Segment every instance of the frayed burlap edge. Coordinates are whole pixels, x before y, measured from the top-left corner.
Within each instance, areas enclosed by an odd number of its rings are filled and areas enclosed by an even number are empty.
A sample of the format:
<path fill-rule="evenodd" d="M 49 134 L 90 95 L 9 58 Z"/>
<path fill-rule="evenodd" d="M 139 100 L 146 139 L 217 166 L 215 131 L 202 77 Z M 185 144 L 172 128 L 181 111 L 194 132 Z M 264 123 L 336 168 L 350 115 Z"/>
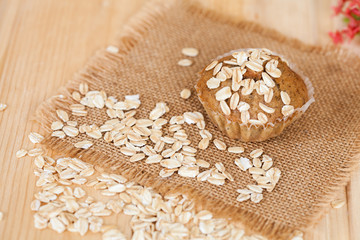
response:
<path fill-rule="evenodd" d="M 189 2 L 172 0 L 164 2 L 153 1 L 147 4 L 125 27 L 118 41 L 119 54 L 113 54 L 103 50 L 96 53 L 83 70 L 78 73 L 64 88 L 60 89 L 60 94 L 49 99 L 40 105 L 36 112 L 37 119 L 46 131 L 46 137 L 43 145 L 56 153 L 77 157 L 112 172 L 120 173 L 126 177 L 146 186 L 152 187 L 162 194 L 179 191 L 194 199 L 197 205 L 212 210 L 216 216 L 223 217 L 242 222 L 246 228 L 259 233 L 270 238 L 279 239 L 287 239 L 295 229 L 282 223 L 264 217 L 223 203 L 201 193 L 190 187 L 178 185 L 165 186 L 164 181 L 156 180 L 155 175 L 132 168 L 127 168 L 127 162 L 112 158 L 92 149 L 84 150 L 75 149 L 72 144 L 57 138 L 52 138 L 50 126 L 52 122 L 58 119 L 55 113 L 55 109 L 62 109 L 69 112 L 69 105 L 75 103 L 71 96 L 71 92 L 78 89 L 79 83 L 87 82 L 92 90 L 97 88 L 92 81 L 91 72 L 104 71 L 118 65 L 139 40 L 145 37 L 149 29 L 165 14 L 167 9 L 175 5 L 185 8 L 195 14 L 217 21 L 235 26 L 249 31 L 253 31 L 270 38 L 287 44 L 303 51 L 314 52 L 325 56 L 331 51 L 337 56 L 339 61 L 345 64 L 351 64 L 356 67 L 360 68 L 360 58 L 345 50 L 334 46 L 321 47 L 304 44 L 298 40 L 289 38 L 274 30 L 267 29 L 257 24 L 245 21 L 237 22 L 209 10 L 203 9 L 197 5 Z M 349 155 L 349 161 L 337 173 L 333 181 L 328 183 L 324 196 L 315 207 L 314 214 L 309 217 L 307 226 L 299 226 L 299 230 L 305 231 L 320 219 L 323 214 L 328 210 L 329 203 L 333 200 L 338 191 L 349 181 L 352 171 L 358 167 L 360 156 L 360 132 Z"/>

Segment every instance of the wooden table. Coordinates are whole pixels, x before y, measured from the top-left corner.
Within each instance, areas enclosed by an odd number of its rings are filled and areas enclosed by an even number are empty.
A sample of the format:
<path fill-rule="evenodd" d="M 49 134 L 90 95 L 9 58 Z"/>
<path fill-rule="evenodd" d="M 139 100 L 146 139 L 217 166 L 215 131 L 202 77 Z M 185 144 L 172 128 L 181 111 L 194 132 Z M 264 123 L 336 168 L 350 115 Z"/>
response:
<path fill-rule="evenodd" d="M 32 172 L 33 164 L 28 158 L 16 159 L 15 153 L 18 149 L 31 147 L 27 136 L 30 131 L 38 131 L 39 127 L 33 122 L 33 114 L 37 106 L 43 101 L 56 93 L 58 88 L 66 83 L 76 71 L 80 69 L 96 50 L 116 42 L 116 35 L 124 24 L 146 1 L 142 0 L 29 0 L 0 0 L 0 102 L 8 104 L 8 109 L 0 113 L 0 211 L 4 212 L 4 219 L 0 223 L 0 240 L 25 239 L 80 239 L 80 235 L 71 233 L 58 234 L 51 230 L 38 231 L 34 228 L 30 205 L 35 189 L 35 178 Z M 331 44 L 327 32 L 339 26 L 339 21 L 331 18 L 331 7 L 336 0 L 304 0 L 300 1 L 278 0 L 269 1 L 263 0 L 200 0 L 204 6 L 239 19 L 253 20 L 311 44 Z M 321 239 L 335 240 L 360 239 L 360 170 L 353 175 L 350 183 L 344 188 L 339 197 L 347 200 L 345 207 L 336 210 L 332 209 L 306 237 L 306 239 L 323 240 Z M 118 223 L 125 232 L 129 235 L 128 217 L 122 215 L 109 220 Z M 360 53 L 359 42 L 346 46 Z M 86 234 L 86 239 L 100 239 L 100 234 Z"/>

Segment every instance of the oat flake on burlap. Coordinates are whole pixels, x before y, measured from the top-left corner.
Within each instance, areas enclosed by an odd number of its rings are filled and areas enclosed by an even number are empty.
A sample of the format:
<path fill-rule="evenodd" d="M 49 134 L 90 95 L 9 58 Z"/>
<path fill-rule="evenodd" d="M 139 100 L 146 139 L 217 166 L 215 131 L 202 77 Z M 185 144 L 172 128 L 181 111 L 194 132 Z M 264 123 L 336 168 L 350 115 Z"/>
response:
<path fill-rule="evenodd" d="M 166 3 L 147 5 L 126 28 L 118 42 L 119 54 L 100 51 L 89 62 L 84 69 L 60 91 L 64 98 L 55 97 L 42 104 L 38 110 L 38 119 L 49 133 L 43 143 L 48 147 L 62 153 L 80 156 L 85 160 L 114 172 L 118 172 L 130 178 L 164 193 L 170 190 L 179 190 L 190 195 L 195 200 L 218 215 L 242 221 L 248 228 L 275 239 L 287 238 L 294 229 L 304 230 L 313 224 L 322 216 L 333 199 L 337 189 L 346 184 L 352 171 L 358 163 L 360 144 L 360 59 L 352 54 L 333 47 L 322 48 L 310 46 L 284 36 L 277 32 L 249 22 L 233 23 L 225 18 L 180 1 L 163 1 Z M 84 133 L 74 138 L 67 137 L 63 139 L 50 137 L 50 123 L 58 119 L 54 109 L 63 109 L 69 113 L 69 103 L 76 103 L 70 96 L 80 82 L 87 82 L 90 89 L 102 90 L 120 99 L 129 94 L 139 94 L 142 103 L 136 117 L 147 117 L 156 102 L 165 101 L 171 109 L 164 117 L 179 115 L 187 111 L 199 111 L 206 115 L 200 103 L 194 94 L 187 101 L 179 97 L 181 89 L 193 87 L 198 77 L 197 73 L 215 57 L 231 50 L 250 47 L 265 47 L 285 56 L 299 68 L 314 84 L 316 101 L 299 120 L 286 129 L 280 136 L 262 143 L 241 143 L 223 136 L 206 117 L 207 128 L 218 138 L 226 142 L 228 146 L 244 146 L 247 154 L 255 148 L 262 148 L 274 159 L 274 163 L 282 172 L 282 176 L 274 191 L 270 193 L 264 193 L 264 200 L 257 204 L 250 201 L 240 203 L 236 201 L 237 194 L 236 189 L 243 188 L 252 181 L 249 173 L 240 171 L 234 163 L 235 154 L 216 150 L 213 144 L 206 150 L 200 150 L 199 158 L 207 160 L 213 165 L 219 161 L 223 162 L 226 168 L 235 178 L 235 182 L 228 182 L 221 187 L 175 175 L 163 180 L 158 175 L 161 168 L 159 164 L 146 164 L 142 161 L 131 164 L 117 147 L 102 140 L 91 139 L 95 144 L 86 150 L 73 148 L 73 143 L 88 139 Z M 108 118 L 104 109 L 89 109 L 86 117 L 71 116 L 70 120 L 76 120 L 80 125 L 84 123 L 101 125 Z M 194 63 L 188 67 L 181 67 L 177 63 L 183 56 L 180 50 L 185 47 L 194 47 L 200 50 L 200 54 L 193 59 Z M 196 127 L 188 127 L 189 138 L 195 143 L 199 143 L 200 138 Z"/>

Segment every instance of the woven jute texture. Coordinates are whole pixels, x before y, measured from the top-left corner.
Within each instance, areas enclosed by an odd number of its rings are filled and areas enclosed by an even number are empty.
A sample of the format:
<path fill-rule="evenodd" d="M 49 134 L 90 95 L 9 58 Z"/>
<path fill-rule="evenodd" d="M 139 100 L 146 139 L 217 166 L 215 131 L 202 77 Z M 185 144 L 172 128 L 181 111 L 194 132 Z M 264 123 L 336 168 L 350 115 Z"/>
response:
<path fill-rule="evenodd" d="M 188 3 L 177 1 L 166 1 L 162 4 L 156 3 L 149 5 L 136 16 L 123 31 L 118 43 L 120 51 L 116 54 L 100 51 L 89 62 L 60 92 L 64 97 L 53 97 L 40 106 L 37 112 L 38 119 L 42 123 L 48 134 L 45 141 L 46 146 L 58 152 L 79 157 L 109 171 L 118 172 L 133 180 L 152 187 L 163 194 L 169 191 L 181 191 L 194 198 L 197 204 L 209 209 L 217 215 L 241 221 L 250 229 L 275 239 L 286 239 L 294 229 L 304 230 L 319 219 L 326 211 L 338 188 L 346 184 L 352 171 L 356 166 L 359 158 L 360 96 L 360 59 L 352 54 L 333 47 L 325 48 L 310 46 L 289 38 L 279 33 L 248 22 L 235 23 L 228 19 Z M 253 181 L 249 173 L 240 171 L 234 163 L 235 155 L 216 149 L 212 144 L 207 150 L 199 152 L 198 157 L 208 161 L 213 165 L 220 160 L 236 180 L 221 186 L 216 186 L 190 178 L 183 178 L 176 174 L 164 180 L 158 176 L 161 167 L 157 164 L 131 163 L 120 153 L 119 148 L 102 140 L 94 140 L 94 145 L 88 150 L 74 149 L 73 143 L 86 139 L 86 135 L 81 134 L 75 138 L 58 139 L 50 136 L 50 122 L 58 120 L 54 109 L 63 109 L 69 112 L 69 104 L 75 103 L 70 96 L 80 82 L 87 82 L 92 90 L 101 90 L 121 100 L 127 94 L 139 94 L 142 104 L 136 116 L 140 118 L 147 117 L 157 102 L 165 101 L 170 109 L 165 118 L 189 111 L 199 111 L 206 115 L 195 94 L 188 100 L 180 99 L 179 94 L 183 88 L 193 88 L 198 76 L 198 72 L 214 58 L 233 49 L 246 48 L 266 47 L 284 56 L 298 67 L 313 83 L 316 101 L 299 120 L 286 129 L 280 136 L 261 143 L 244 143 L 224 137 L 206 116 L 207 127 L 215 137 L 225 141 L 228 146 L 242 145 L 247 150 L 242 156 L 247 156 L 252 149 L 261 148 L 274 159 L 274 165 L 282 171 L 282 176 L 274 191 L 270 193 L 264 193 L 264 200 L 256 205 L 250 201 L 240 203 L 236 201 L 236 189 L 243 188 Z M 89 114 L 85 117 L 70 117 L 80 123 L 94 124 L 102 125 L 107 117 L 104 109 L 100 110 L 89 109 Z M 194 59 L 194 64 L 189 67 L 181 67 L 176 64 L 183 56 L 181 52 L 182 47 L 194 47 L 200 50 L 199 56 Z M 197 128 L 189 126 L 186 129 L 194 145 L 200 140 Z"/>

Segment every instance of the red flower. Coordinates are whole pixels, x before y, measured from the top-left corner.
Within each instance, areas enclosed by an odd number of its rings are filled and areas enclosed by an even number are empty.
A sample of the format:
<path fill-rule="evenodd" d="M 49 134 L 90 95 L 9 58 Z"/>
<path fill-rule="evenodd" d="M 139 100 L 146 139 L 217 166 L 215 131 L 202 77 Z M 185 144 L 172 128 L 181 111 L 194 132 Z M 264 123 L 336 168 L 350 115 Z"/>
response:
<path fill-rule="evenodd" d="M 360 2 L 357 8 L 356 7 L 356 6 L 351 9 L 351 13 L 357 16 L 360 16 L 360 7 L 359 9 L 360 5 Z"/>
<path fill-rule="evenodd" d="M 329 35 L 333 40 L 334 44 L 343 43 L 344 39 L 344 37 L 348 38 L 349 40 L 353 39 L 356 35 L 360 33 L 360 0 L 339 0 L 336 6 L 333 6 L 334 15 L 338 15 L 340 14 L 344 16 L 348 23 L 347 24 L 346 28 L 332 32 L 329 33 Z"/>
<path fill-rule="evenodd" d="M 347 36 L 351 39 L 353 39 L 354 38 L 356 34 L 360 32 L 360 26 L 357 26 L 353 28 L 348 28 L 344 30 L 346 31 L 344 31 Z"/>
<path fill-rule="evenodd" d="M 355 6 L 359 7 L 360 5 L 360 0 L 354 0 L 350 2 L 349 6 L 352 7 L 357 7 Z"/>
<path fill-rule="evenodd" d="M 329 36 L 334 40 L 332 41 L 336 44 L 341 43 L 343 43 L 343 41 L 342 34 L 338 31 L 334 32 L 329 32 Z"/>
<path fill-rule="evenodd" d="M 334 6 L 332 7 L 334 12 L 334 15 L 337 15 L 341 13 L 342 12 L 342 8 L 343 6 L 339 4 L 336 6 Z"/>

